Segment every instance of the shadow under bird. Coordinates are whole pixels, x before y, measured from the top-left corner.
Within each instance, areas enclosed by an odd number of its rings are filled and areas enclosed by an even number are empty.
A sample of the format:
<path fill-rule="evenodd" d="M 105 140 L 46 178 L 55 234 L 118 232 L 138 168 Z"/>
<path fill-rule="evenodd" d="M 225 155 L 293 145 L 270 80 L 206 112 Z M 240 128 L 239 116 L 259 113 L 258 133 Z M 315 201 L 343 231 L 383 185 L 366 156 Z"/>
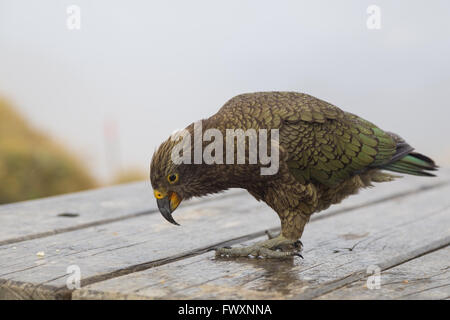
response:
<path fill-rule="evenodd" d="M 382 130 L 372 123 L 322 100 L 306 94 L 291 92 L 259 92 L 239 95 L 230 100 L 214 115 L 201 121 L 203 130 L 218 129 L 225 138 L 227 129 L 258 130 L 278 129 L 279 170 L 273 175 L 260 175 L 262 164 L 233 164 L 219 163 L 207 164 L 203 162 L 199 164 L 180 163 L 172 161 L 172 150 L 179 140 L 168 138 L 153 155 L 150 168 L 150 178 L 159 209 L 164 218 L 176 225 L 172 214 L 182 200 L 219 192 L 231 188 L 243 188 L 259 201 L 263 201 L 277 213 L 281 221 L 281 234 L 247 247 L 216 249 L 216 256 L 251 256 L 271 258 L 284 258 L 301 255 L 302 245 L 300 241 L 304 228 L 311 215 L 340 202 L 346 197 L 357 193 L 359 189 L 371 186 L 375 183 L 391 181 L 398 177 L 385 171 L 421 176 L 435 176 L 430 172 L 437 169 L 434 161 L 422 154 L 413 151 L 412 147 L 396 134 Z M 194 137 L 194 123 L 185 128 Z M 194 153 L 194 143 L 190 143 L 190 152 Z M 248 161 L 248 144 L 246 144 L 246 158 Z M 207 145 L 203 140 L 202 149 Z"/>

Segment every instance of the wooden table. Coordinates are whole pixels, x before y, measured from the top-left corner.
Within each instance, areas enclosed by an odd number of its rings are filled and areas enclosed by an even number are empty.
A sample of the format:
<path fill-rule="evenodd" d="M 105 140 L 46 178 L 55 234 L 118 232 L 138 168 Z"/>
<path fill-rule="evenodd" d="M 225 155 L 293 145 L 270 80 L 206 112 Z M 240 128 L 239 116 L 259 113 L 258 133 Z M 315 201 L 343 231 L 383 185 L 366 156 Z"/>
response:
<path fill-rule="evenodd" d="M 255 259 L 216 259 L 212 250 L 216 246 L 249 244 L 265 238 L 265 229 L 277 230 L 279 221 L 275 213 L 264 204 L 256 201 L 243 190 L 231 190 L 223 194 L 182 203 L 174 215 L 181 227 L 171 225 L 160 216 L 148 182 L 131 184 L 13 204 L 0 206 L 0 299 L 257 299 L 450 299 L 450 171 L 441 169 L 438 178 L 407 177 L 366 190 L 325 211 L 315 215 L 307 226 L 302 239 L 304 244 L 303 259 L 297 258 L 288 261 Z M 81 288 L 77 288 L 78 270 Z"/>

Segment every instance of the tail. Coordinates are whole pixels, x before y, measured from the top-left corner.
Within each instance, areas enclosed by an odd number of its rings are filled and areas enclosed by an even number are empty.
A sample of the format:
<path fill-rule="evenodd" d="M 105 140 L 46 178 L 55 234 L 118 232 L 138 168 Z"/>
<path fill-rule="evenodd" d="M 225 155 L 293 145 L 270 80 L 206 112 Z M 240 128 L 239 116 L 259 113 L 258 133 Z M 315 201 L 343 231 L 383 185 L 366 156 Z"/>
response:
<path fill-rule="evenodd" d="M 428 171 L 436 171 L 438 167 L 433 160 L 422 154 L 414 152 L 410 152 L 403 157 L 393 162 L 387 164 L 381 167 L 383 169 L 401 173 L 419 176 L 436 176 Z"/>

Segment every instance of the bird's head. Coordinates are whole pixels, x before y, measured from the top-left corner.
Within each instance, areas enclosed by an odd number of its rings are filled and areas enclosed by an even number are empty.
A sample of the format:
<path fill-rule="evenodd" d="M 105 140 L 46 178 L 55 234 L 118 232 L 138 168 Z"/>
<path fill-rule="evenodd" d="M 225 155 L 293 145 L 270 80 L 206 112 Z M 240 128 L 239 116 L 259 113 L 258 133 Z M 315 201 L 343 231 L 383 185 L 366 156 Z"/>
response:
<path fill-rule="evenodd" d="M 182 200 L 186 200 L 192 197 L 202 196 L 211 192 L 209 180 L 210 178 L 206 173 L 207 168 L 201 165 L 187 164 L 182 163 L 178 164 L 174 163 L 171 157 L 173 148 L 178 141 L 172 141 L 170 138 L 162 143 L 152 157 L 150 168 L 150 180 L 159 210 L 163 217 L 172 224 L 179 225 L 172 217 L 173 212 L 178 207 Z"/>
<path fill-rule="evenodd" d="M 176 209 L 183 199 L 183 186 L 185 178 L 180 176 L 180 166 L 175 164 L 170 157 L 173 145 L 169 139 L 162 144 L 154 154 L 151 161 L 150 170 L 150 180 L 160 213 L 168 221 L 173 224 L 178 225 L 178 223 L 172 218 L 172 212 Z"/>

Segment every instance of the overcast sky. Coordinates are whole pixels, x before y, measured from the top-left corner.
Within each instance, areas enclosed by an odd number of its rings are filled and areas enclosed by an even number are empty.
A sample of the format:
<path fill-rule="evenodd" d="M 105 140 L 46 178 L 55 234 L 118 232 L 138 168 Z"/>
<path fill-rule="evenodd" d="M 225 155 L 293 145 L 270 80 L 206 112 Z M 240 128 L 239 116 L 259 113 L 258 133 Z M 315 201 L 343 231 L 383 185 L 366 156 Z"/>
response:
<path fill-rule="evenodd" d="M 450 1 L 331 1 L 210 1 L 180 1 L 42 0 L 36 1 L 14 0 L 0 0 L 0 95 L 7 97 L 37 126 L 66 144 L 88 162 L 94 173 L 106 179 L 119 163 L 112 165 L 107 160 L 108 154 L 115 153 L 122 167 L 132 166 L 147 170 L 153 150 L 175 129 L 182 128 L 194 121 L 212 115 L 230 98 L 239 93 L 274 90 L 289 90 L 309 93 L 368 119 L 384 129 L 398 133 L 418 150 L 450 165 L 449 121 L 450 81 Z M 381 30 L 369 30 L 366 26 L 368 5 L 377 4 L 381 10 Z M 81 30 L 69 30 L 66 25 L 68 5 L 77 5 L 81 10 Z M 106 130 L 111 140 L 117 132 L 117 143 L 104 144 Z"/>

